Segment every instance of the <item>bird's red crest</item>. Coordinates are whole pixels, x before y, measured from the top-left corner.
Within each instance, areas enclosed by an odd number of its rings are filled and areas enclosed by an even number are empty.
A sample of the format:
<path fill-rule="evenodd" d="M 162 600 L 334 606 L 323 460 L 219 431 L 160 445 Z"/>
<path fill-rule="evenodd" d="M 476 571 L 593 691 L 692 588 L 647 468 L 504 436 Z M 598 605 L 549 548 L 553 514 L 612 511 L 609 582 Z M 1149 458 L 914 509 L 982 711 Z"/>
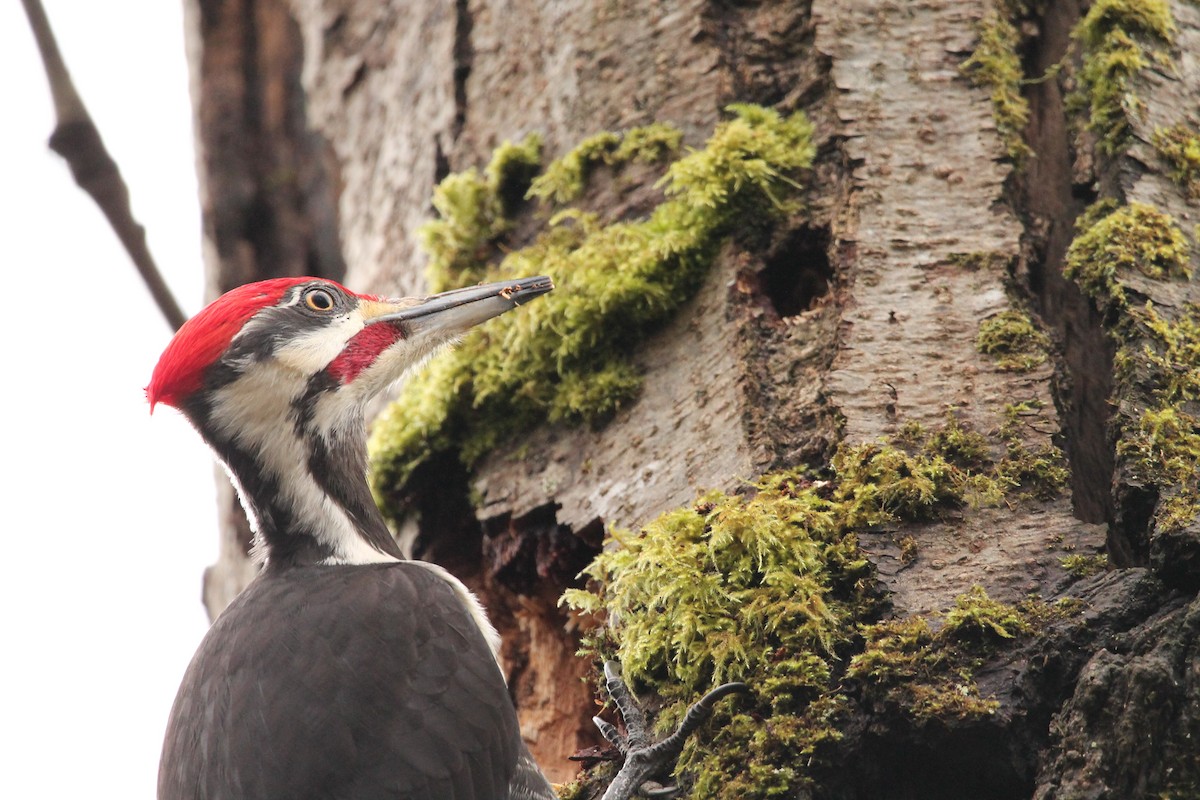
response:
<path fill-rule="evenodd" d="M 298 284 L 314 280 L 309 276 L 271 279 L 244 285 L 227 292 L 190 319 L 179 329 L 162 354 L 145 391 L 152 412 L 157 402 L 175 406 L 201 387 L 205 370 L 225 352 L 234 337 L 251 317 L 263 308 L 276 304 L 288 289 Z"/>

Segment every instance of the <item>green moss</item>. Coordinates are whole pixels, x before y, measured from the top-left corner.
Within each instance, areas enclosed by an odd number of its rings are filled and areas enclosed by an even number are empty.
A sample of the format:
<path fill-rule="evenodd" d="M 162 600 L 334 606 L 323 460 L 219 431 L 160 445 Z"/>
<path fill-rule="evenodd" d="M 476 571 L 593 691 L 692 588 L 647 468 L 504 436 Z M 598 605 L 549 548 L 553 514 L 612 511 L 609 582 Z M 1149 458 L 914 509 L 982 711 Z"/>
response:
<path fill-rule="evenodd" d="M 1168 174 L 1171 179 L 1181 186 L 1189 199 L 1200 197 L 1200 133 L 1188 125 L 1178 124 L 1167 128 L 1156 128 L 1152 138 L 1152 143 L 1160 156 L 1170 168 Z"/>
<path fill-rule="evenodd" d="M 1038 499 L 1047 500 L 1059 495 L 1070 479 L 1070 473 L 1061 449 L 1051 444 L 1030 448 L 1021 434 L 1022 417 L 1033 416 L 1044 406 L 1040 400 L 1029 400 L 1006 405 L 1003 410 L 1004 419 L 999 432 L 1005 447 L 1005 454 L 994 466 L 993 473 L 997 482 L 1007 492 L 1016 487 Z"/>
<path fill-rule="evenodd" d="M 1036 416 L 1045 405 L 1042 401 L 1034 399 L 1004 405 L 1002 411 L 1004 422 L 1004 428 L 1008 433 L 1002 432 L 1002 436 L 1009 437 L 1016 434 L 1016 427 L 1025 416 Z"/>
<path fill-rule="evenodd" d="M 1200 512 L 1200 484 L 1194 466 L 1200 456 L 1200 421 L 1195 414 L 1195 401 L 1200 398 L 1200 313 L 1194 305 L 1168 309 L 1164 317 L 1151 302 L 1140 308 L 1130 307 L 1121 277 L 1131 269 L 1158 280 L 1191 278 L 1190 247 L 1174 220 L 1150 206 L 1134 203 L 1121 207 L 1108 200 L 1091 208 L 1080 220 L 1080 233 L 1068 251 L 1066 274 L 1078 281 L 1084 290 L 1121 312 L 1109 330 L 1119 344 L 1112 363 L 1119 411 L 1116 417 L 1118 455 L 1135 482 L 1157 489 L 1159 497 L 1154 519 L 1158 531 L 1176 530 L 1190 524 Z"/>
<path fill-rule="evenodd" d="M 1029 315 L 1019 310 L 1008 310 L 988 318 L 981 323 L 976 339 L 976 347 L 981 353 L 992 356 L 995 360 L 998 368 L 1004 371 L 1028 371 L 1046 362 L 1050 342 L 1048 337 L 1035 326 Z"/>
<path fill-rule="evenodd" d="M 581 781 L 577 780 L 564 784 L 555 784 L 553 787 L 555 797 L 559 800 L 584 800 L 588 796 L 584 794 L 585 784 Z"/>
<path fill-rule="evenodd" d="M 1014 257 L 1010 254 L 1000 251 L 974 251 L 950 253 L 947 259 L 949 263 L 969 271 L 995 270 L 1000 271 L 1007 270 Z"/>
<path fill-rule="evenodd" d="M 1061 450 L 1053 445 L 1030 449 L 1018 440 L 1008 441 L 1005 455 L 995 467 L 996 480 L 1003 486 L 1021 489 L 1039 499 L 1047 500 L 1059 495 L 1071 477 Z"/>
<path fill-rule="evenodd" d="M 585 139 L 565 155 L 552 163 L 530 186 L 528 196 L 561 204 L 573 201 L 583 192 L 592 168 L 600 164 L 614 166 L 631 161 L 653 163 L 674 154 L 680 146 L 681 132 L 661 122 L 633 129 L 624 133 L 602 132 Z"/>
<path fill-rule="evenodd" d="M 1196 466 L 1200 461 L 1200 419 L 1177 408 L 1171 406 L 1144 410 L 1136 425 L 1118 443 L 1118 453 L 1132 459 L 1140 478 L 1165 490 L 1166 495 L 1160 499 L 1155 516 L 1156 523 L 1160 530 L 1179 530 L 1193 521 L 1200 510 L 1200 488 L 1197 484 Z"/>
<path fill-rule="evenodd" d="M 1200 479 L 1195 466 L 1200 462 L 1200 419 L 1195 414 L 1196 402 L 1200 397 L 1200 306 L 1187 304 L 1177 312 L 1174 320 L 1163 317 L 1149 301 L 1143 308 L 1129 310 L 1129 329 L 1124 332 L 1130 340 L 1141 342 L 1139 349 L 1127 344 L 1119 349 L 1116 360 L 1121 364 L 1120 379 L 1147 393 L 1146 407 L 1132 419 L 1121 416 L 1117 448 L 1118 455 L 1127 460 L 1137 481 L 1158 487 L 1161 495 L 1155 517 L 1159 530 L 1177 530 L 1191 523 L 1200 511 Z"/>
<path fill-rule="evenodd" d="M 953 607 L 942 615 L 942 626 L 935 628 L 922 616 L 898 619 L 862 626 L 863 647 L 850 661 L 845 678 L 858 683 L 863 698 L 870 706 L 909 717 L 914 723 L 988 717 L 1001 707 L 996 700 L 981 696 L 973 675 L 983 656 L 1051 622 L 1077 614 L 1081 605 L 1072 599 L 1050 604 L 1032 598 L 1014 606 L 992 600 L 981 586 L 976 586 L 956 599 Z"/>
<path fill-rule="evenodd" d="M 900 428 L 893 437 L 893 441 L 899 445 L 918 447 L 926 440 L 927 434 L 923 425 L 915 420 L 907 420 Z"/>
<path fill-rule="evenodd" d="M 1123 31 L 1130 35 L 1144 36 L 1166 43 L 1171 43 L 1176 29 L 1167 0 L 1096 0 L 1091 6 L 1088 13 L 1073 32 L 1074 37 L 1081 40 L 1086 48 L 1095 49 L 1104 45 L 1113 31 Z"/>
<path fill-rule="evenodd" d="M 979 41 L 973 54 L 962 64 L 961 69 L 971 80 L 973 84 L 989 90 L 995 124 L 1011 160 L 1018 165 L 1033 152 L 1024 139 L 1024 132 L 1029 120 L 1029 104 L 1021 92 L 1021 82 L 1024 76 L 1018 51 L 1021 38 L 1010 9 L 994 8 L 988 11 L 980 22 L 978 28 Z"/>
<path fill-rule="evenodd" d="M 471 334 L 460 347 L 437 358 L 429 369 L 408 379 L 399 398 L 376 422 L 370 445 L 373 487 L 386 512 L 399 518 L 406 484 L 414 469 L 437 452 L 450 452 L 469 464 L 507 437 L 547 420 L 598 425 L 636 397 L 642 379 L 630 360 L 637 345 L 697 290 L 721 242 L 745 219 L 767 220 L 791 207 L 798 173 L 812 162 L 812 126 L 800 113 L 786 118 L 767 108 L 732 106 L 733 118 L 719 126 L 705 146 L 672 163 L 659 183 L 666 197 L 645 219 L 600 225 L 595 217 L 570 208 L 552 216 L 534 243 L 509 253 L 497 264 L 485 265 L 476 259 L 500 251 L 491 245 L 508 224 L 497 196 L 503 181 L 476 177 L 449 176 L 435 195 L 436 206 L 448 215 L 425 234 L 431 248 L 431 283 L 440 288 L 542 273 L 554 278 L 557 290 L 520 311 L 499 317 Z M 655 151 L 666 135 L 660 131 L 621 141 L 633 155 Z"/>
<path fill-rule="evenodd" d="M 949 413 L 943 426 L 929 435 L 924 445 L 924 452 L 932 456 L 939 456 L 962 468 L 977 470 L 988 461 L 990 448 L 985 437 L 975 431 L 967 429 L 953 413 Z"/>
<path fill-rule="evenodd" d="M 586 569 L 598 591 L 568 591 L 563 600 L 577 609 L 607 613 L 609 641 L 593 642 L 594 649 L 614 648 L 628 678 L 653 690 L 666 702 L 658 721 L 663 728 L 675 724 L 698 692 L 726 680 L 748 680 L 756 691 L 754 701 L 721 704 L 713 736 L 702 745 L 693 739 L 680 759 L 680 770 L 694 777 L 693 797 L 770 797 L 803 783 L 802 763 L 839 734 L 831 723 L 844 699 L 828 695 L 840 651 L 854 636 L 854 619 L 874 613 L 869 568 L 845 522 L 844 505 L 798 472 L 763 477 L 751 498 L 710 493 L 691 508 L 666 513 L 637 533 L 613 532 L 616 547 L 609 547 Z M 757 716 L 771 718 L 765 726 Z"/>
<path fill-rule="evenodd" d="M 1067 100 L 1070 111 L 1088 111 L 1087 128 L 1097 135 L 1099 149 L 1109 155 L 1120 152 L 1130 137 L 1130 117 L 1143 111 L 1142 104 L 1129 89 L 1130 79 L 1153 62 L 1167 59 L 1163 48 L 1173 41 L 1175 27 L 1167 0 L 1096 0 L 1073 32 L 1073 38 L 1083 46 L 1083 63 L 1078 75 L 1078 90 Z"/>
<path fill-rule="evenodd" d="M 869 626 L 864 630 L 865 650 L 851 661 L 846 677 L 862 682 L 867 700 L 876 708 L 906 715 L 916 723 L 985 717 L 995 713 L 1000 704 L 995 700 L 981 697 L 970 669 L 970 660 L 961 656 L 937 637 L 924 618 L 917 617 Z"/>
<path fill-rule="evenodd" d="M 1119 279 L 1122 272 L 1134 270 L 1154 279 L 1190 278 L 1189 245 L 1181 230 L 1170 216 L 1149 205 L 1136 202 L 1114 208 L 1106 201 L 1102 206 L 1091 209 L 1081 217 L 1078 234 L 1068 249 L 1064 274 L 1077 282 L 1084 292 L 1099 300 L 1111 301 L 1122 307 L 1126 302 L 1125 291 Z"/>
<path fill-rule="evenodd" d="M 432 291 L 443 291 L 450 287 L 451 276 L 464 285 L 480 281 L 484 263 L 493 254 L 496 243 L 511 227 L 511 217 L 540 165 L 541 138 L 537 133 L 528 135 L 519 145 L 506 141 L 498 148 L 482 175 L 474 168 L 448 176 L 434 191 L 432 202 L 440 218 L 423 226 L 420 232 L 422 243 L 430 257 L 428 272 Z"/>
<path fill-rule="evenodd" d="M 940 455 L 912 455 L 902 450 L 883 444 L 864 444 L 839 448 L 831 464 L 841 480 L 839 497 L 848 527 L 870 527 L 895 519 L 921 520 L 930 519 L 939 507 L 960 505 L 963 501 L 967 474 Z"/>
<path fill-rule="evenodd" d="M 1027 630 L 1028 626 L 1022 613 L 1014 607 L 992 600 L 981 586 L 976 585 L 968 593 L 957 598 L 953 609 L 946 613 L 943 627 L 939 633 L 956 641 L 968 643 L 983 641 L 995 638 L 1010 639 Z"/>
<path fill-rule="evenodd" d="M 1108 569 L 1108 558 L 1106 554 L 1086 555 L 1077 554 L 1064 557 L 1061 561 L 1061 566 L 1074 577 L 1081 579 L 1104 572 Z"/>
<path fill-rule="evenodd" d="M 950 414 L 945 425 L 910 444 L 914 453 L 883 443 L 841 446 L 832 461 L 833 478 L 817 481 L 799 470 L 763 476 L 748 497 L 709 492 L 692 507 L 666 513 L 637 532 L 613 531 L 608 546 L 585 571 L 589 589 L 567 591 L 564 603 L 609 622 L 586 643 L 587 653 L 620 659 L 627 678 L 664 700 L 659 726 L 669 729 L 699 693 L 723 681 L 744 680 L 755 689 L 755 698 L 720 706 L 710 733 L 688 745 L 679 763 L 695 798 L 756 798 L 794 795 L 812 780 L 811 765 L 820 764 L 843 734 L 850 705 L 886 706 L 920 723 L 992 714 L 997 702 L 980 696 L 970 672 L 980 655 L 1033 628 L 1031 612 L 993 601 L 978 587 L 957 600 L 936 632 L 921 618 L 879 624 L 880 605 L 871 568 L 858 547 L 855 532 L 875 526 L 930 519 L 979 495 L 983 484 L 1002 494 L 1029 488 L 1000 476 L 1004 459 L 992 464 L 987 441 Z M 916 541 L 907 536 L 900 549 L 915 558 Z"/>

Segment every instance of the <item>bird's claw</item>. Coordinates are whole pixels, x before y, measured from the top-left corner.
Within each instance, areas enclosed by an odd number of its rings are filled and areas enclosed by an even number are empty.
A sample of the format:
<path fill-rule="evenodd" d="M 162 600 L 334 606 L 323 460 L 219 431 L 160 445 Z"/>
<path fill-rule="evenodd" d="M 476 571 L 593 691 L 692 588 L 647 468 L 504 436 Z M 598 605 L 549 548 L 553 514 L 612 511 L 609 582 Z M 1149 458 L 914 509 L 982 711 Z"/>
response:
<path fill-rule="evenodd" d="M 640 788 L 641 794 L 651 799 L 660 798 L 667 798 L 675 796 L 679 791 L 679 786 L 664 786 L 653 781 L 644 781 Z"/>
<path fill-rule="evenodd" d="M 627 800 L 640 790 L 649 797 L 670 797 L 678 791 L 678 787 L 664 787 L 648 780 L 651 776 L 662 772 L 675 763 L 688 737 L 711 715 L 716 702 L 730 694 L 750 692 L 749 686 L 743 683 L 726 683 L 711 690 L 689 708 L 682 721 L 674 732 L 656 744 L 650 745 L 645 716 L 620 674 L 619 664 L 609 661 L 604 664 L 606 687 L 625 723 L 626 732 L 623 736 L 616 726 L 597 717 L 593 719 L 602 735 L 624 755 L 625 761 L 603 796 L 603 800 Z"/>

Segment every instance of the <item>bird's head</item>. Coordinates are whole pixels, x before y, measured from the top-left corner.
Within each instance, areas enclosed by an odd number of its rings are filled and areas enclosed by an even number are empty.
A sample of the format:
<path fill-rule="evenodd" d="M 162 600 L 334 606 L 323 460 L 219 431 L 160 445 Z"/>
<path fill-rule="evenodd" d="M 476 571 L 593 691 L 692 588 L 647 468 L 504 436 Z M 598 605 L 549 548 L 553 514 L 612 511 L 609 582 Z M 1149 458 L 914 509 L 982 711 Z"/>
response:
<path fill-rule="evenodd" d="M 162 355 L 145 390 L 152 409 L 160 403 L 181 409 L 228 467 L 240 489 L 244 504 L 268 539 L 307 526 L 317 529 L 301 533 L 329 540 L 320 547 L 326 560 L 370 560 L 360 551 L 355 555 L 354 529 L 379 528 L 363 478 L 365 455 L 363 412 L 368 400 L 401 376 L 403 372 L 474 326 L 554 288 L 549 278 L 537 277 L 470 287 L 422 298 L 386 299 L 353 293 L 334 281 L 316 278 L 280 278 L 245 285 L 223 295 L 180 328 Z M 376 529 L 374 549 L 392 549 Z"/>
<path fill-rule="evenodd" d="M 459 337 L 470 328 L 554 288 L 549 278 L 540 277 L 469 287 L 427 297 L 392 300 L 354 293 L 334 281 L 317 278 L 279 278 L 244 285 L 228 292 L 187 322 L 175 335 L 158 362 L 146 391 L 152 409 L 160 402 L 191 413 L 198 404 L 213 401 L 238 386 L 243 402 L 273 404 L 272 400 L 294 401 L 299 390 L 338 396 L 340 404 L 362 404 L 439 347 Z"/>

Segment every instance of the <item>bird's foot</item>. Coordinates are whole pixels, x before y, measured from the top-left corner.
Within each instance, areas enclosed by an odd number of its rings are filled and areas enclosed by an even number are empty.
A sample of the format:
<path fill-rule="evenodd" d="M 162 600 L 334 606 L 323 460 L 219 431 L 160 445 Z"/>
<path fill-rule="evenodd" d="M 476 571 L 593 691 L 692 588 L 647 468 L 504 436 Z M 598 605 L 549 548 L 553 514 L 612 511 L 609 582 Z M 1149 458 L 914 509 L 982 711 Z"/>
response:
<path fill-rule="evenodd" d="M 730 694 L 748 692 L 750 687 L 743 683 L 727 683 L 713 689 L 690 707 L 683 720 L 672 734 L 655 744 L 650 744 L 645 716 L 619 673 L 619 664 L 609 661 L 604 664 L 606 687 L 625 723 L 626 732 L 623 736 L 616 726 L 598 717 L 592 718 L 603 736 L 624 755 L 624 763 L 604 794 L 602 800 L 630 800 L 638 790 L 647 797 L 670 797 L 678 791 L 677 787 L 661 785 L 651 780 L 654 776 L 669 772 L 678 758 L 688 737 L 711 715 L 716 702 Z"/>

